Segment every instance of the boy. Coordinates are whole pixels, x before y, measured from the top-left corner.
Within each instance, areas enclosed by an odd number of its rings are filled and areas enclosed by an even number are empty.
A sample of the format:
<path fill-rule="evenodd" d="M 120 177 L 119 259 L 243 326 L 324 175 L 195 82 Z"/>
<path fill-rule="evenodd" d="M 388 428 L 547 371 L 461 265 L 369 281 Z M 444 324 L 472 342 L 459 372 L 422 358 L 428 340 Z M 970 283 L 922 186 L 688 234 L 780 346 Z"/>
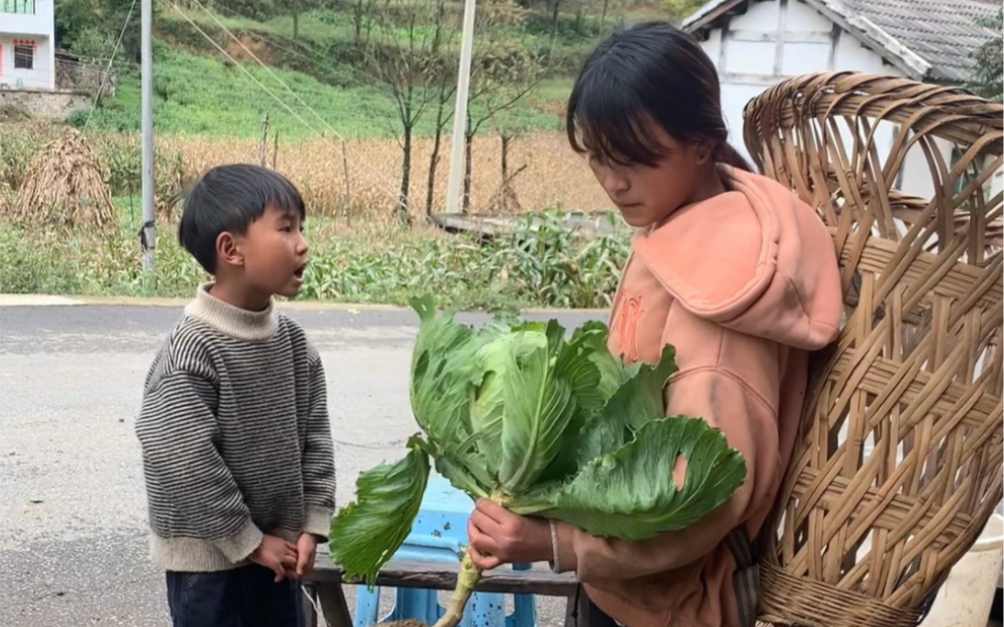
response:
<path fill-rule="evenodd" d="M 202 286 L 149 368 L 136 431 L 141 444 L 147 492 L 153 560 L 167 571 L 168 601 L 174 627 L 299 627 L 298 580 L 312 568 L 317 542 L 325 542 L 334 508 L 335 477 L 333 445 L 327 411 L 325 377 L 319 355 L 296 323 L 273 310 L 273 295 L 296 296 L 302 285 L 308 249 L 301 230 L 306 210 L 301 196 L 288 180 L 269 170 L 249 165 L 224 165 L 209 171 L 186 195 L 178 240 L 215 280 Z"/>

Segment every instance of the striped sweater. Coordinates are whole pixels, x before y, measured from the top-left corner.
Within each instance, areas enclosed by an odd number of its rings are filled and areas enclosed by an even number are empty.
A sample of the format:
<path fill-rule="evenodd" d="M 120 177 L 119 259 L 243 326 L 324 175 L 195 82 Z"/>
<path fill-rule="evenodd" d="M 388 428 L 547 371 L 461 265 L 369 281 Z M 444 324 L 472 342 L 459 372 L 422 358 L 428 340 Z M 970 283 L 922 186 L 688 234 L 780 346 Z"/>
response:
<path fill-rule="evenodd" d="M 248 556 L 258 547 L 264 533 L 295 541 L 303 532 L 326 538 L 334 508 L 335 477 L 333 444 L 327 411 L 325 378 L 320 358 L 300 326 L 272 309 L 251 313 L 218 300 L 203 286 L 153 361 L 146 379 L 142 407 L 135 427 L 142 449 L 153 560 L 169 571 L 206 572 L 231 569 L 246 564 Z"/>

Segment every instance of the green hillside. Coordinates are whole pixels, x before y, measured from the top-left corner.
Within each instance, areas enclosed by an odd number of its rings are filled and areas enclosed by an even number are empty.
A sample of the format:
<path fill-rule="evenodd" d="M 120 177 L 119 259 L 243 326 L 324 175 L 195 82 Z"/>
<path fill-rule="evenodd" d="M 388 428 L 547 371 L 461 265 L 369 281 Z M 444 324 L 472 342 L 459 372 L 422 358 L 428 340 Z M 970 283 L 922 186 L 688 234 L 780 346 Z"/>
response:
<path fill-rule="evenodd" d="M 161 43 L 155 49 L 155 128 L 157 132 L 214 136 L 252 137 L 260 135 L 264 114 L 269 114 L 270 127 L 284 137 L 307 137 L 323 133 L 349 137 L 393 137 L 395 115 L 394 102 L 383 86 L 359 84 L 342 87 L 324 83 L 309 74 L 280 68 L 265 69 L 244 63 L 248 72 L 215 58 Z M 138 76 L 128 74 L 122 77 L 114 99 L 105 100 L 93 114 L 90 123 L 98 127 L 127 132 L 140 130 L 140 85 Z M 558 129 L 559 119 L 545 112 L 548 98 L 561 97 L 568 88 L 562 80 L 545 82 L 514 114 L 522 125 L 532 128 Z M 423 136 L 432 132 L 433 116 L 423 116 L 418 122 L 416 133 Z M 86 115 L 78 115 L 76 121 L 86 119 Z M 255 79 L 271 91 L 271 96 Z"/>
<path fill-rule="evenodd" d="M 415 136 L 435 133 L 438 90 L 455 88 L 462 3 L 455 0 L 232 0 L 226 2 L 158 0 L 155 4 L 155 126 L 160 133 L 248 137 L 258 136 L 266 113 L 272 128 L 285 137 L 308 137 L 322 133 L 353 137 L 391 137 L 402 133 L 400 90 L 410 86 Z M 481 0 L 476 40 L 475 71 L 483 74 L 472 88 L 471 117 L 496 119 L 502 114 L 489 112 L 513 92 L 528 91 L 504 112 L 506 124 L 524 130 L 560 129 L 559 113 L 575 71 L 596 43 L 627 21 L 661 13 L 659 1 L 619 0 Z M 103 99 L 88 123 L 98 128 L 130 132 L 139 131 L 139 15 L 131 0 L 56 0 L 58 47 L 87 58 L 109 59 L 131 6 L 135 9 L 114 60 L 118 82 L 115 97 Z M 402 63 L 409 66 L 392 77 L 388 69 Z M 79 124 L 88 117 L 80 114 L 73 121 Z"/>

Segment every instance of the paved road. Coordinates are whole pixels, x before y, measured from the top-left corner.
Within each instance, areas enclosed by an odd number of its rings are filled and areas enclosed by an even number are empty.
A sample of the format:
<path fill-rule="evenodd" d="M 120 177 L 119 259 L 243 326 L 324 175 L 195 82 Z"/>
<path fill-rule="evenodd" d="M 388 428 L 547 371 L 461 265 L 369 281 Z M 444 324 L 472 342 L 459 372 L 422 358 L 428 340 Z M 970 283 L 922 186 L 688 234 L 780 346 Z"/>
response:
<path fill-rule="evenodd" d="M 85 625 L 120 625 L 132 627 L 168 627 L 161 576 L 148 562 L 144 526 L 144 500 L 138 449 L 133 430 L 143 376 L 158 342 L 181 314 L 177 308 L 88 306 L 0 307 L 0 627 L 81 627 Z M 407 399 L 408 364 L 417 322 L 410 310 L 299 310 L 288 312 L 307 329 L 325 360 L 339 475 L 339 504 L 351 499 L 356 475 L 360 470 L 401 455 L 406 438 L 414 432 Z M 542 625 L 557 627 L 563 616 L 563 604 L 553 601 L 541 602 Z M 584 322 L 586 315 L 558 315 L 569 328 Z M 486 316 L 462 316 L 466 322 L 485 321 Z"/>
<path fill-rule="evenodd" d="M 167 627 L 161 575 L 149 565 L 144 530 L 144 498 L 138 448 L 133 429 L 145 371 L 160 340 L 180 315 L 178 308 L 85 306 L 25 307 L 0 307 L 0 623 L 0 627 L 81 627 L 85 625 L 123 625 L 131 627 Z M 325 364 L 338 469 L 339 505 L 352 498 L 357 472 L 400 455 L 405 441 L 416 429 L 410 415 L 407 393 L 408 367 L 417 319 L 409 310 L 298 310 L 288 312 L 303 324 L 321 352 Z M 569 327 L 585 321 L 585 315 L 559 315 Z M 551 605 L 542 609 L 555 625 L 562 608 Z M 484 316 L 461 316 L 472 323 L 488 319 Z"/>

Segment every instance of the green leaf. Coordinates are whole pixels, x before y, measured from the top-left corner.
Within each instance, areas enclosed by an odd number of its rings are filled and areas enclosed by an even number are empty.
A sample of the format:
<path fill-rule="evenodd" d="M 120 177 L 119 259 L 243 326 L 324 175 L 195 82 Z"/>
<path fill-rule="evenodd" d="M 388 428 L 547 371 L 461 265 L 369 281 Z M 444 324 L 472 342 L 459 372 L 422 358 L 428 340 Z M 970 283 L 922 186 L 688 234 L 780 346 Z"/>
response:
<path fill-rule="evenodd" d="M 496 470 L 501 466 L 502 452 L 500 445 L 503 429 L 503 411 L 505 396 L 506 369 L 511 367 L 513 356 L 517 363 L 527 358 L 533 351 L 547 346 L 547 337 L 542 333 L 517 330 L 500 335 L 483 346 L 478 355 L 478 367 L 483 374 L 482 382 L 475 394 L 470 411 L 472 438 L 476 440 L 489 468 Z"/>
<path fill-rule="evenodd" d="M 604 407 L 585 427 L 578 450 L 579 468 L 597 457 L 615 452 L 631 439 L 631 432 L 642 428 L 647 421 L 665 417 L 664 395 L 668 379 L 677 371 L 674 347 L 667 345 L 664 349 L 659 363 L 654 365 L 639 363 L 621 368 L 623 381 Z"/>
<path fill-rule="evenodd" d="M 596 355 L 609 354 L 606 344 L 606 334 L 603 326 L 596 323 L 588 323 L 574 332 L 569 342 L 563 346 L 558 354 L 557 365 L 558 375 L 569 378 L 582 418 L 601 410 L 609 398 L 603 387 L 603 376 L 599 363 L 603 360 Z M 580 428 L 582 424 L 573 425 Z"/>
<path fill-rule="evenodd" d="M 728 500 L 746 479 L 745 461 L 738 451 L 730 449 L 723 433 L 708 426 L 704 420 L 676 417 L 650 420 L 636 433 L 637 437 L 614 454 L 601 456 L 588 463 L 571 482 L 550 496 L 555 507 L 543 515 L 568 522 L 595 536 L 615 537 L 628 541 L 638 541 L 691 526 Z M 684 487 L 675 485 L 673 470 L 677 458 L 682 455 L 688 462 Z"/>
<path fill-rule="evenodd" d="M 356 501 L 342 509 L 332 521 L 330 532 L 330 550 L 332 559 L 344 569 L 347 579 L 361 578 L 369 585 L 373 585 L 380 569 L 398 549 L 409 534 L 420 507 L 430 473 L 429 459 L 424 442 L 416 435 L 408 442 L 409 452 L 405 457 L 392 464 L 384 464 L 360 474 L 357 483 Z"/>
<path fill-rule="evenodd" d="M 435 457 L 435 470 L 456 488 L 465 492 L 474 499 L 489 498 L 497 482 L 495 478 L 486 471 L 487 466 L 483 457 L 480 453 L 470 452 L 461 459 L 448 454 L 442 453 Z"/>
<path fill-rule="evenodd" d="M 600 374 L 600 380 L 597 390 L 604 403 L 608 401 L 627 378 L 627 374 L 619 360 L 614 357 L 607 346 L 609 335 L 607 326 L 601 322 L 591 321 L 584 324 L 576 330 L 570 343 L 580 345 L 590 350 L 589 358 L 597 368 Z"/>
<path fill-rule="evenodd" d="M 536 482 L 538 477 L 557 455 L 563 434 L 576 409 L 575 402 L 569 382 L 555 376 L 555 358 L 548 347 L 536 350 L 520 362 L 513 355 L 505 373 L 504 412 L 501 444 L 502 456 L 498 477 L 501 489 L 507 494 L 518 494 Z"/>
<path fill-rule="evenodd" d="M 556 362 L 555 375 L 558 379 L 568 380 L 576 406 L 561 438 L 559 449 L 552 462 L 539 474 L 537 483 L 568 479 L 579 470 L 578 455 L 587 426 L 606 401 L 601 386 L 601 374 L 594 358 L 597 351 L 608 352 L 605 345 L 605 333 L 599 334 L 596 326 L 590 323 L 576 331 L 568 343 L 557 347 L 559 351 Z M 596 342 L 602 336 L 602 343 Z"/>
<path fill-rule="evenodd" d="M 455 451 L 471 433 L 470 416 L 470 399 L 483 377 L 476 358 L 484 339 L 468 326 L 455 323 L 451 314 L 437 315 L 435 301 L 430 296 L 420 299 L 412 299 L 411 304 L 420 317 L 421 323 L 413 353 L 410 398 L 416 420 L 432 442 L 445 451 Z"/>
<path fill-rule="evenodd" d="M 637 429 L 654 416 L 663 417 L 665 413 L 665 391 L 668 380 L 677 370 L 675 359 L 675 348 L 668 344 L 662 351 L 659 363 L 653 365 L 640 363 L 625 368 L 625 381 L 611 398 L 604 410 L 605 415 L 617 414 L 627 421 L 630 426 Z"/>

